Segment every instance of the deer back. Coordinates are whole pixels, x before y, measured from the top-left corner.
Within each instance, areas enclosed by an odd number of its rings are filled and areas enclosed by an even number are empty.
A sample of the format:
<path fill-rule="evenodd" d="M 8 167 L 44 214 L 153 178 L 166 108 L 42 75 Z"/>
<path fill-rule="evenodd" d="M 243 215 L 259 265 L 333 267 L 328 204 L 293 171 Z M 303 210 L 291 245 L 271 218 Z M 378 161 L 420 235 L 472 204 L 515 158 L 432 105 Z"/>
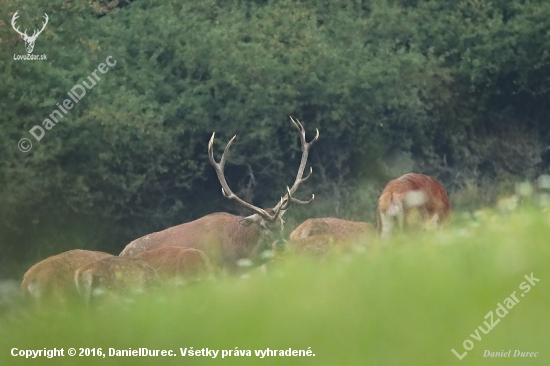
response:
<path fill-rule="evenodd" d="M 350 221 L 332 217 L 328 217 L 324 218 L 312 218 L 308 219 L 298 226 L 290 235 L 290 240 L 296 240 L 302 238 L 319 235 L 330 235 L 337 239 L 343 238 L 341 239 L 347 238 L 351 239 L 374 234 L 375 230 L 369 223 L 364 222 Z"/>
<path fill-rule="evenodd" d="M 159 279 L 155 270 L 143 260 L 135 258 L 126 258 L 111 256 L 88 264 L 76 270 L 74 274 L 74 282 L 79 293 L 88 304 L 94 296 L 103 295 L 127 295 L 141 292 L 146 289 L 151 287 L 155 287 L 159 285 Z"/>
<path fill-rule="evenodd" d="M 242 225 L 239 221 L 244 218 L 227 213 L 214 213 L 190 222 L 171 227 L 162 231 L 146 235 L 129 243 L 119 255 L 123 257 L 133 257 L 143 252 L 169 246 L 192 248 L 203 251 L 215 265 L 225 265 L 232 266 L 238 259 L 258 256 L 261 251 L 260 247 L 262 234 L 261 228 L 257 225 Z"/>
<path fill-rule="evenodd" d="M 107 257 L 112 257 L 112 255 L 104 252 L 77 249 L 61 253 L 47 258 L 35 264 L 24 274 L 21 288 L 24 296 L 37 299 L 55 296 L 61 296 L 76 294 L 73 278 L 75 270 L 85 265 Z"/>
<path fill-rule="evenodd" d="M 377 214 L 378 229 L 385 237 L 392 229 L 394 224 L 392 220 L 396 219 L 398 226 L 402 229 L 410 220 L 411 211 L 415 213 L 419 216 L 419 220 L 424 223 L 430 223 L 438 225 L 449 220 L 450 216 L 450 201 L 446 192 L 441 183 L 433 178 L 423 174 L 411 173 L 402 176 L 389 182 L 384 189 L 379 199 Z"/>
<path fill-rule="evenodd" d="M 212 267 L 208 258 L 204 252 L 197 249 L 172 246 L 167 246 L 148 251 L 142 252 L 134 256 L 143 260 L 156 270 L 159 275 L 162 279 L 184 279 L 197 280 L 204 276 L 209 276 L 212 272 Z"/>

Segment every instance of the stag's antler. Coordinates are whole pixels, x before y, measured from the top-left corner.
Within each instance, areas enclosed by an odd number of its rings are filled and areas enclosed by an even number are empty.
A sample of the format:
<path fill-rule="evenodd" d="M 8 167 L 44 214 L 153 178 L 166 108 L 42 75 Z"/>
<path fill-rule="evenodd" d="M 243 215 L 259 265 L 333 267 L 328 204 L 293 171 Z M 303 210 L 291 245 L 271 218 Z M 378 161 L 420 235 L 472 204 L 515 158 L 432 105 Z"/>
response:
<path fill-rule="evenodd" d="M 291 202 L 302 204 L 310 203 L 314 198 L 314 194 L 309 201 L 303 201 L 293 198 L 292 196 L 303 182 L 307 181 L 312 173 L 311 167 L 310 172 L 305 178 L 302 177 L 307 161 L 309 150 L 311 146 L 319 137 L 319 132 L 316 128 L 316 136 L 311 142 L 307 143 L 305 137 L 305 131 L 301 123 L 297 119 L 296 121 L 290 117 L 292 122 L 300 134 L 302 149 L 302 157 L 295 182 L 291 188 L 287 187 L 287 193 L 273 209 L 273 215 L 265 210 L 257 207 L 241 199 L 231 191 L 224 176 L 224 169 L 229 149 L 236 136 L 231 139 L 227 145 L 218 164 L 214 159 L 213 154 L 213 146 L 215 133 L 213 133 L 208 145 L 208 153 L 210 162 L 215 169 L 217 175 L 222 187 L 222 192 L 224 196 L 236 202 L 243 207 L 259 215 L 267 221 L 272 222 L 278 218 L 280 212 L 286 210 Z"/>
<path fill-rule="evenodd" d="M 271 221 L 275 220 L 275 217 L 273 217 L 266 211 L 253 205 L 248 203 L 240 198 L 232 192 L 228 185 L 224 175 L 224 169 L 229 149 L 232 143 L 235 139 L 236 135 L 231 139 L 227 145 L 218 164 L 213 157 L 213 147 L 215 132 L 214 132 L 209 142 L 208 147 L 208 153 L 210 162 L 215 169 L 217 175 L 220 182 L 222 186 L 222 194 L 227 198 L 233 200 L 245 208 L 259 215 L 266 220 Z"/>
<path fill-rule="evenodd" d="M 32 36 L 30 38 L 35 39 L 39 36 L 38 35 L 42 33 L 42 32 L 45 28 L 47 24 L 49 19 L 46 13 L 44 13 L 44 20 L 42 28 L 40 31 L 34 31 Z"/>
<path fill-rule="evenodd" d="M 28 38 L 28 36 L 26 33 L 26 29 L 25 32 L 23 33 L 19 31 L 19 27 L 16 27 L 15 23 L 19 16 L 18 13 L 18 11 L 16 11 L 13 16 L 12 18 L 12 22 L 11 23 L 14 30 L 24 38 Z"/>
<path fill-rule="evenodd" d="M 19 32 L 19 27 L 16 27 L 16 20 L 19 18 L 18 11 L 16 11 L 12 18 L 12 22 L 11 23 L 14 30 L 18 33 L 25 39 L 33 39 L 35 40 L 42 32 L 45 28 L 47 24 L 49 19 L 46 13 L 44 13 L 44 20 L 43 25 L 40 31 L 34 30 L 33 35 L 29 37 L 26 33 L 26 28 L 23 34 L 20 30 Z"/>
<path fill-rule="evenodd" d="M 295 120 L 290 116 L 291 121 L 298 131 L 300 135 L 302 150 L 302 158 L 295 181 L 292 187 L 287 189 L 286 198 L 279 203 L 274 209 L 277 213 L 280 210 L 286 210 L 291 202 L 301 204 L 308 204 L 314 200 L 314 194 L 312 194 L 312 198 L 307 201 L 302 201 L 292 197 L 302 183 L 308 180 L 312 173 L 312 169 L 310 166 L 310 171 L 308 175 L 303 178 L 303 174 L 306 166 L 310 147 L 319 139 L 319 132 L 316 128 L 316 136 L 310 142 L 306 142 L 305 129 L 299 120 Z"/>

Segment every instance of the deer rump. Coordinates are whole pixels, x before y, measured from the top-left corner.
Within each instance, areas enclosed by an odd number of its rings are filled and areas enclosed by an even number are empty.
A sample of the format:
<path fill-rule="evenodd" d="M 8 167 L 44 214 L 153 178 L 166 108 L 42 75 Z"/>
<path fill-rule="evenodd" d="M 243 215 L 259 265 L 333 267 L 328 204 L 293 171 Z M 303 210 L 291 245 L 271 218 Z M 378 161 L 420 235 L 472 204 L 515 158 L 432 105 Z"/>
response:
<path fill-rule="evenodd" d="M 73 277 L 74 271 L 80 267 L 85 265 L 107 257 L 111 257 L 113 255 L 103 252 L 75 249 L 49 257 L 35 264 L 24 274 L 21 289 L 24 296 L 36 299 L 45 298 L 49 298 L 54 296 L 62 298 L 68 295 L 76 295 L 76 289 L 74 288 Z"/>
<path fill-rule="evenodd" d="M 410 223 L 408 217 L 413 210 L 418 212 L 420 221 L 425 225 L 438 225 L 447 221 L 450 217 L 450 202 L 448 196 L 443 187 L 437 180 L 426 175 L 413 173 L 409 173 L 402 176 L 389 182 L 384 189 L 379 199 L 377 214 L 377 222 L 378 230 L 383 236 L 387 236 L 392 229 L 396 222 L 401 229 L 407 227 Z"/>
<path fill-rule="evenodd" d="M 133 257 L 140 253 L 163 247 L 172 246 L 197 249 L 203 251 L 215 265 L 235 266 L 237 261 L 242 258 L 256 259 L 263 250 L 269 249 L 269 240 L 262 242 L 262 229 L 257 225 L 244 225 L 239 222 L 245 218 L 227 213 L 213 213 L 191 222 L 181 224 L 161 231 L 146 235 L 129 243 L 119 255 L 123 257 Z"/>
<path fill-rule="evenodd" d="M 324 218 L 312 218 L 308 219 L 298 226 L 290 235 L 290 241 L 288 245 L 293 252 L 307 254 L 317 255 L 321 256 L 327 254 L 334 246 L 341 250 L 348 250 L 357 245 L 368 245 L 370 238 L 375 236 L 375 229 L 368 223 L 364 222 L 350 221 L 332 217 L 326 217 Z"/>
<path fill-rule="evenodd" d="M 374 230 L 371 225 L 365 222 L 352 221 L 331 217 L 326 217 L 324 218 L 312 218 L 308 219 L 298 226 L 290 235 L 290 239 L 293 240 L 320 235 L 328 235 L 332 236 L 336 239 L 358 239 L 363 236 L 372 234 Z"/>

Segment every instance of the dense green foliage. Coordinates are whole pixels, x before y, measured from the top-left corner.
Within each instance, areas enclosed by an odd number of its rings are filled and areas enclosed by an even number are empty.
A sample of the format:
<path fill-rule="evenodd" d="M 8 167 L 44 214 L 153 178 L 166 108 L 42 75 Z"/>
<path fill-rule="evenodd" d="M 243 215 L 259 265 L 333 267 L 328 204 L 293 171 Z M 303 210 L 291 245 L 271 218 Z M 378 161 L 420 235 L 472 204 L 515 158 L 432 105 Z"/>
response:
<path fill-rule="evenodd" d="M 293 180 L 300 148 L 287 115 L 302 119 L 310 138 L 318 127 L 322 136 L 311 152 L 314 176 L 299 193 L 300 198 L 314 191 L 318 200 L 306 209 L 293 209 L 288 222 L 308 216 L 338 216 L 372 221 L 377 194 L 388 179 L 411 170 L 436 175 L 453 194 L 478 188 L 486 190 L 465 203 L 494 198 L 493 184 L 533 178 L 548 168 L 550 133 L 548 100 L 550 3 L 542 0 L 352 1 L 175 1 L 159 0 L 112 3 L 101 1 L 84 2 L 4 0 L 0 32 L 0 152 L 0 244 L 8 257 L 31 260 L 69 248 L 97 248 L 116 253 L 132 238 L 216 211 L 236 209 L 221 197 L 218 181 L 207 159 L 206 144 L 215 130 L 217 156 L 231 136 L 238 135 L 227 169 L 227 177 L 237 193 L 256 204 L 271 207 Z M 67 96 L 66 92 L 89 76 L 110 55 L 117 62 L 70 112 L 38 143 L 28 134 L 30 127 L 40 124 Z M 39 27 L 44 12 L 49 13 L 49 23 L 37 41 L 34 54 L 47 54 L 48 61 L 13 61 L 12 54 L 24 54 L 23 43 L 11 27 L 10 18 L 19 9 L 22 29 Z M 29 137 L 34 145 L 30 153 L 19 152 L 16 141 Z"/>
<path fill-rule="evenodd" d="M 21 307 L 11 309 L 0 317 L 0 363 L 7 365 L 47 364 L 56 365 L 177 365 L 188 364 L 259 365 L 486 365 L 492 361 L 502 365 L 547 365 L 549 357 L 546 350 L 549 336 L 550 272 L 547 262 L 550 252 L 547 239 L 550 234 L 550 215 L 524 209 L 506 216 L 485 212 L 445 232 L 409 237 L 397 237 L 386 245 L 352 253 L 334 254 L 325 261 L 289 256 L 274 265 L 267 275 L 252 271 L 246 279 L 228 278 L 174 291 L 144 294 L 134 302 L 107 304 L 87 308 L 76 306 L 68 309 Z M 9 355 L 13 347 L 21 349 L 68 348 L 100 348 L 107 354 L 109 348 L 124 349 L 144 347 L 151 349 L 172 349 L 178 357 L 65 357 L 31 360 Z M 252 350 L 252 357 L 182 358 L 178 353 L 180 348 L 223 350 Z M 255 349 L 305 349 L 310 347 L 316 357 L 267 357 L 261 360 L 253 355 Z M 538 352 L 538 358 L 483 358 L 484 350 Z M 519 300 L 501 319 L 495 311 L 513 293 Z M 478 330 L 481 340 L 472 338 L 480 325 L 486 330 L 484 323 L 489 312 L 493 312 L 495 326 L 487 335 Z M 469 338 L 475 346 L 460 362 L 450 349 L 464 354 L 463 342 Z M 531 274 L 539 281 L 526 292 L 520 286 Z"/>

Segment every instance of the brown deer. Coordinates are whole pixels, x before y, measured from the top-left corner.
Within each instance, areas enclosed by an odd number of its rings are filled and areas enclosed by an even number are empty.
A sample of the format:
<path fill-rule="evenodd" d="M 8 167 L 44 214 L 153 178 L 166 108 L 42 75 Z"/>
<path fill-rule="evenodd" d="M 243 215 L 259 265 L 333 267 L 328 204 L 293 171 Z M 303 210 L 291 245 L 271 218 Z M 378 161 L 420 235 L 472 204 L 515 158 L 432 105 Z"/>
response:
<path fill-rule="evenodd" d="M 288 242 L 288 248 L 291 253 L 302 254 L 315 256 L 322 257 L 330 252 L 333 247 L 348 249 L 345 242 L 343 246 L 341 242 L 336 241 L 334 237 L 330 235 L 313 235 L 315 236 L 300 237 L 292 239 Z"/>
<path fill-rule="evenodd" d="M 73 277 L 74 283 L 78 292 L 88 305 L 93 298 L 107 295 L 116 297 L 143 292 L 145 289 L 159 286 L 159 278 L 155 270 L 148 264 L 144 260 L 136 258 L 125 258 L 112 256 L 88 264 L 76 270 Z"/>
<path fill-rule="evenodd" d="M 307 176 L 303 177 L 310 148 L 319 136 L 319 130 L 311 142 L 306 142 L 305 131 L 301 123 L 291 117 L 291 121 L 299 133 L 301 142 L 302 156 L 295 181 L 291 188 L 287 188 L 286 194 L 273 209 L 263 209 L 246 202 L 237 196 L 229 187 L 224 175 L 224 169 L 229 149 L 236 136 L 231 139 L 225 148 L 219 163 L 215 161 L 213 155 L 214 133 L 209 141 L 208 148 L 209 159 L 216 172 L 222 187 L 223 196 L 234 201 L 239 205 L 254 213 L 246 218 L 226 213 L 215 213 L 205 216 L 194 221 L 175 226 L 137 239 L 128 244 L 120 254 L 122 256 L 134 256 L 142 252 L 166 246 L 176 246 L 193 248 L 203 250 L 215 266 L 223 266 L 231 270 L 236 270 L 238 261 L 247 258 L 255 262 L 259 259 L 261 253 L 267 249 L 272 249 L 284 242 L 282 217 L 291 203 L 306 204 L 312 201 L 314 197 L 307 201 L 301 201 L 293 197 L 298 188 L 311 176 L 312 168 Z"/>
<path fill-rule="evenodd" d="M 360 239 L 366 236 L 373 236 L 375 233 L 375 229 L 368 223 L 364 222 L 350 221 L 332 217 L 328 217 L 324 218 L 312 218 L 308 219 L 298 226 L 290 235 L 290 239 L 292 240 L 319 235 L 328 235 L 333 237 L 336 239 Z"/>
<path fill-rule="evenodd" d="M 331 248 L 335 247 L 340 250 L 349 250 L 352 246 L 369 244 L 376 235 L 376 230 L 368 223 L 351 221 L 330 217 L 324 218 L 312 218 L 308 219 L 298 226 L 290 235 L 290 241 L 288 245 L 294 252 L 307 254 L 320 255 L 328 253 Z"/>
<path fill-rule="evenodd" d="M 72 296 L 77 294 L 73 279 L 75 270 L 85 265 L 107 257 L 112 257 L 112 255 L 103 252 L 75 249 L 56 255 L 47 258 L 33 265 L 24 275 L 21 287 L 24 296 L 41 301 L 49 300 L 54 298 L 64 302 L 67 296 Z"/>
<path fill-rule="evenodd" d="M 169 280 L 179 284 L 183 281 L 197 281 L 209 276 L 213 273 L 211 263 L 203 251 L 197 249 L 171 246 L 167 246 L 139 253 L 135 257 L 143 260 L 156 270 L 160 278 L 164 281 Z"/>
<path fill-rule="evenodd" d="M 396 224 L 400 230 L 420 223 L 423 227 L 436 226 L 446 222 L 450 219 L 450 202 L 447 193 L 441 184 L 433 178 L 426 175 L 414 173 L 409 173 L 390 181 L 383 190 L 379 200 L 377 214 L 377 224 L 379 232 L 383 238 L 388 237 L 393 230 Z"/>

